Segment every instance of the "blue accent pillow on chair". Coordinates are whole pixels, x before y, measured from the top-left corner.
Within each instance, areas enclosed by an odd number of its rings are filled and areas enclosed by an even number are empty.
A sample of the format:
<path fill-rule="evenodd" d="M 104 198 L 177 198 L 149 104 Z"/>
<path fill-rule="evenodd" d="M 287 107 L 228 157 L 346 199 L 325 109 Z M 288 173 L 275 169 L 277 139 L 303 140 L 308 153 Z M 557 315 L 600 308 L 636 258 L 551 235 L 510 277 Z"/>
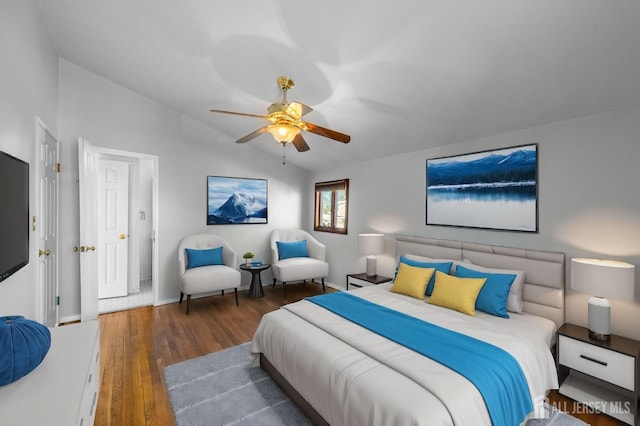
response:
<path fill-rule="evenodd" d="M 187 260 L 186 269 L 191 269 L 193 268 L 211 265 L 224 265 L 222 254 L 223 246 L 217 248 L 200 250 L 201 249 L 185 249 Z"/>
<path fill-rule="evenodd" d="M 279 260 L 298 257 L 309 257 L 307 249 L 307 243 L 306 239 L 301 241 L 286 242 L 276 241 L 276 243 L 278 248 Z"/>
<path fill-rule="evenodd" d="M 460 265 L 456 266 L 456 276 L 464 278 L 486 278 L 487 280 L 477 297 L 475 308 L 493 315 L 505 318 L 510 318 L 507 312 L 507 304 L 510 288 L 516 278 L 516 274 L 503 274 L 482 272 L 468 269 Z"/>

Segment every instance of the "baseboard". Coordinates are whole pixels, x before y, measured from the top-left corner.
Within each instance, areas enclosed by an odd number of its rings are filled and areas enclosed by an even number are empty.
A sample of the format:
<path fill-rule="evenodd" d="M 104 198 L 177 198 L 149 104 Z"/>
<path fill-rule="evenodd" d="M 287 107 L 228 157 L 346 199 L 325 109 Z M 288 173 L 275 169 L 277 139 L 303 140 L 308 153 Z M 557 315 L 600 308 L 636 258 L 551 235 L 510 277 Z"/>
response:
<path fill-rule="evenodd" d="M 63 324 L 75 322 L 80 321 L 81 316 L 78 313 L 77 315 L 73 315 L 61 317 L 59 319 L 59 325 L 63 325 Z"/>
<path fill-rule="evenodd" d="M 341 285 L 336 284 L 327 282 L 325 282 L 325 286 L 341 291 L 346 291 L 346 287 Z"/>

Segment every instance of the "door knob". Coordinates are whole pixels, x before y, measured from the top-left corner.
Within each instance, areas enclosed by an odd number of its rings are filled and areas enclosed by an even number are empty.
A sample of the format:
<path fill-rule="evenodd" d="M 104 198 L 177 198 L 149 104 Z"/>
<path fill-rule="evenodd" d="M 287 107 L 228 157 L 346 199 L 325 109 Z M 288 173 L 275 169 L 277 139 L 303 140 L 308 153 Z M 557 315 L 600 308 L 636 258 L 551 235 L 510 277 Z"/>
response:
<path fill-rule="evenodd" d="M 125 239 L 126 238 L 125 234 L 120 234 L 119 237 L 121 239 Z"/>
<path fill-rule="evenodd" d="M 51 253 L 49 249 L 42 251 L 44 250 L 39 249 L 38 251 L 38 255 L 39 257 L 43 255 L 47 255 L 46 256 L 50 255 L 50 253 Z"/>

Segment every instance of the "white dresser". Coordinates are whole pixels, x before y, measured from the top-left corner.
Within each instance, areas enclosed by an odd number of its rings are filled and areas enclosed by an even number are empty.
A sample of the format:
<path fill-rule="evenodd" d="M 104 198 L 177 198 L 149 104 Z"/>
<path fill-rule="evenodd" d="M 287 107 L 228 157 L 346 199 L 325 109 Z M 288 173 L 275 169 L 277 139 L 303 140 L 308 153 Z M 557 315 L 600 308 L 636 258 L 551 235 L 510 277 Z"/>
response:
<path fill-rule="evenodd" d="M 51 347 L 42 363 L 33 371 L 26 376 L 6 386 L 0 386 L 0 424 L 8 426 L 30 426 L 47 425 L 54 426 L 93 425 L 100 386 L 100 354 L 99 321 L 90 321 L 82 323 L 51 328 Z"/>

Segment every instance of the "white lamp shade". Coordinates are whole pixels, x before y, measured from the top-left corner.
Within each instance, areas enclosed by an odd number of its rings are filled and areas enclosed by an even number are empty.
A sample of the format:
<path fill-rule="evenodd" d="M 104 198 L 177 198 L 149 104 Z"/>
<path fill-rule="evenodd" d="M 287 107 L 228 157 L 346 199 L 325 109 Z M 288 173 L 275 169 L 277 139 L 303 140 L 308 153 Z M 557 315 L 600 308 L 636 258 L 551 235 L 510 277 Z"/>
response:
<path fill-rule="evenodd" d="M 634 293 L 635 266 L 629 263 L 616 261 L 582 258 L 575 258 L 571 260 L 571 288 L 577 291 L 595 296 L 614 299 L 623 299 L 621 300 L 633 299 Z"/>
<path fill-rule="evenodd" d="M 358 239 L 359 253 L 366 255 L 375 255 L 384 253 L 384 234 L 364 233 L 366 234 L 359 234 Z"/>

